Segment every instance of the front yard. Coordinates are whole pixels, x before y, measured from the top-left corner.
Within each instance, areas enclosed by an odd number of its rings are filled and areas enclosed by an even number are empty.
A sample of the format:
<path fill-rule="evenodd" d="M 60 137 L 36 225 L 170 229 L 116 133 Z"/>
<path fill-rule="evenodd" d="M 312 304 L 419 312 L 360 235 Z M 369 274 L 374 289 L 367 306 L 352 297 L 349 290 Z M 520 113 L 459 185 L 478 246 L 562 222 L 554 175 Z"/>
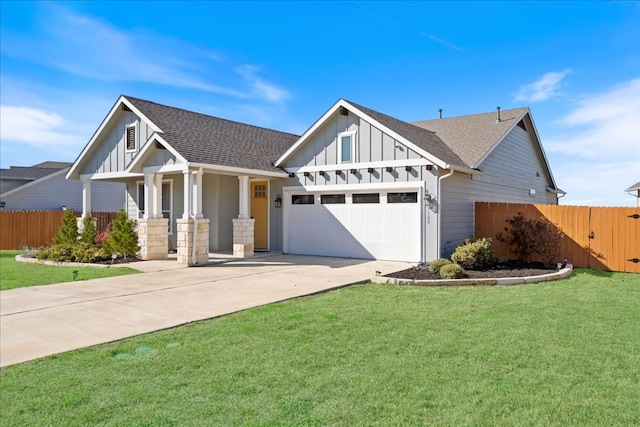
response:
<path fill-rule="evenodd" d="M 367 284 L 258 308 L 211 320 L 56 356 L 0 371 L 2 426 L 47 425 L 173 425 L 180 426 L 229 425 L 640 425 L 640 275 L 577 270 L 568 280 L 512 287 L 425 288 Z"/>
<path fill-rule="evenodd" d="M 2 250 L 0 253 L 0 290 L 6 290 L 15 288 L 66 282 L 77 280 L 85 280 L 117 276 L 129 274 L 138 273 L 138 271 L 134 269 L 126 267 L 108 268 L 86 267 L 65 267 L 16 262 L 14 257 L 23 251 L 14 251 Z"/>

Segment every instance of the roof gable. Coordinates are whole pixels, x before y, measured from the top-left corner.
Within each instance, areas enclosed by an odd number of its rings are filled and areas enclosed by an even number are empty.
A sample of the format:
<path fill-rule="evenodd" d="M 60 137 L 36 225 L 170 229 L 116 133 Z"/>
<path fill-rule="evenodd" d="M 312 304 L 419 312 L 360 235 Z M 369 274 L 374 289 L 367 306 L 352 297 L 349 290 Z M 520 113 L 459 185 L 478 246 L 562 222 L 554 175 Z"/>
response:
<path fill-rule="evenodd" d="M 340 99 L 319 119 L 275 162 L 275 166 L 280 166 L 319 129 L 322 125 L 330 119 L 339 108 L 345 108 L 380 128 L 386 133 L 397 139 L 437 165 L 444 168 L 449 167 L 467 168 L 463 161 L 432 132 L 411 124 L 394 118 L 343 99 Z"/>

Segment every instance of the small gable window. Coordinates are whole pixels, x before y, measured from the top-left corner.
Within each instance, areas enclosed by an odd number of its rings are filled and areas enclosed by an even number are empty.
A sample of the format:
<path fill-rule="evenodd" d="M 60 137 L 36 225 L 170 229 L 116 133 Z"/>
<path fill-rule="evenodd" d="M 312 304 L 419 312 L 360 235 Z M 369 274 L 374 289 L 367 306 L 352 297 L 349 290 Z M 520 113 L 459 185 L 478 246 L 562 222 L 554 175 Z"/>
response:
<path fill-rule="evenodd" d="M 126 129 L 125 140 L 126 138 L 126 151 L 136 151 L 137 149 L 137 128 L 136 124 L 132 124 L 134 125 L 129 125 Z"/>
<path fill-rule="evenodd" d="M 355 135 L 352 131 L 348 133 L 342 133 L 338 135 L 339 147 L 340 163 L 349 163 L 353 162 L 354 140 Z"/>

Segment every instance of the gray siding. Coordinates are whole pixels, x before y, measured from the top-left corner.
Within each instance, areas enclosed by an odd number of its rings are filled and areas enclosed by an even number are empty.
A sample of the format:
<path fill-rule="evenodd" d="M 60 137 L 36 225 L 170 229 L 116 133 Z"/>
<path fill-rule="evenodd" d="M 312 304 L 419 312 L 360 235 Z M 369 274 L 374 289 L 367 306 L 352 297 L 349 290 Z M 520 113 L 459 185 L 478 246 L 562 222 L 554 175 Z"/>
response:
<path fill-rule="evenodd" d="M 137 115 L 132 112 L 123 111 L 119 110 L 114 116 L 110 125 L 104 130 L 105 137 L 95 142 L 93 149 L 83 169 L 79 174 L 90 174 L 99 173 L 120 172 L 124 171 L 134 157 L 144 145 L 153 132 L 149 124 L 141 120 Z M 126 151 L 125 137 L 126 129 L 130 124 L 138 123 L 137 134 L 137 150 L 132 152 Z"/>
<path fill-rule="evenodd" d="M 229 250 L 233 248 L 233 224 L 232 219 L 238 217 L 239 209 L 239 182 L 238 177 L 232 176 L 220 175 L 220 192 L 219 215 L 219 222 L 218 231 L 219 235 L 218 244 L 219 250 Z"/>
<path fill-rule="evenodd" d="M 306 186 L 341 184 L 380 183 L 414 181 L 421 181 L 426 179 L 424 167 L 415 167 L 408 171 L 403 167 L 395 167 L 388 173 L 385 168 L 376 168 L 370 173 L 367 168 L 359 168 L 358 163 L 412 159 L 421 159 L 420 155 L 363 119 L 359 118 L 352 113 L 345 117 L 336 113 L 305 142 L 284 165 L 285 169 L 309 166 L 341 166 L 342 173 L 338 174 L 335 170 L 327 171 L 322 175 L 318 172 L 312 172 L 306 177 L 301 173 L 297 173 L 301 183 Z M 339 149 L 338 134 L 348 132 L 355 132 L 354 145 L 354 163 L 340 163 L 339 158 Z M 352 168 L 357 173 L 352 173 Z"/>
<path fill-rule="evenodd" d="M 476 201 L 548 204 L 557 204 L 557 199 L 554 194 L 547 192 L 545 187 L 552 184 L 544 174 L 542 161 L 534 150 L 527 133 L 517 126 L 482 163 L 479 168 L 486 174 L 482 176 L 472 176 L 458 173 L 442 181 L 441 226 L 441 251 L 443 256 L 449 256 L 464 239 L 474 234 L 474 207 Z M 530 189 L 535 190 L 535 196 L 530 196 Z"/>
<path fill-rule="evenodd" d="M 82 211 L 82 195 L 83 185 L 81 181 L 75 180 L 66 180 L 64 173 L 48 179 L 39 183 L 20 190 L 13 194 L 6 197 L 6 203 L 5 210 L 59 210 L 64 206 L 75 211 Z M 114 182 L 92 181 L 92 210 L 98 212 L 113 212 L 124 206 L 125 200 L 125 186 L 121 183 Z"/>

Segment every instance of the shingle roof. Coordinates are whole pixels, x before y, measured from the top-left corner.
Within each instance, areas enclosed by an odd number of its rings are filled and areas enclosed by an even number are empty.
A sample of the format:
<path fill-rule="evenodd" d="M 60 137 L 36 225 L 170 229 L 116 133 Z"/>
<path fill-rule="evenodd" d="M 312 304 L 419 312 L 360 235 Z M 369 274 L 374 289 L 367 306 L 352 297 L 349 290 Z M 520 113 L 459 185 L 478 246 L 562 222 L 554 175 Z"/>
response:
<path fill-rule="evenodd" d="M 444 140 L 432 131 L 397 119 L 386 115 L 349 101 L 346 101 L 380 123 L 408 140 L 427 152 L 447 163 L 456 166 L 468 166 L 454 150 L 445 144 Z"/>
<path fill-rule="evenodd" d="M 271 164 L 297 140 L 299 136 L 287 133 L 241 123 L 167 106 L 128 96 L 124 96 L 150 120 L 161 129 L 163 138 L 182 156 L 189 162 L 201 163 L 224 166 L 278 172 L 283 171 L 275 167 Z"/>
<path fill-rule="evenodd" d="M 29 167 L 11 166 L 10 169 L 0 169 L 0 177 L 3 179 L 9 179 L 31 181 L 39 179 L 68 167 L 71 166 L 71 163 L 66 163 L 61 167 L 43 167 L 33 166 Z"/>
<path fill-rule="evenodd" d="M 529 110 L 526 107 L 501 111 L 501 122 L 496 122 L 496 112 L 485 113 L 447 118 L 414 122 L 413 124 L 433 132 L 465 162 L 468 166 L 473 168 L 478 167 L 478 163 L 502 136 L 514 125 L 516 120 Z"/>
<path fill-rule="evenodd" d="M 627 192 L 633 191 L 637 191 L 640 190 L 640 181 L 639 181 L 625 190 Z"/>

